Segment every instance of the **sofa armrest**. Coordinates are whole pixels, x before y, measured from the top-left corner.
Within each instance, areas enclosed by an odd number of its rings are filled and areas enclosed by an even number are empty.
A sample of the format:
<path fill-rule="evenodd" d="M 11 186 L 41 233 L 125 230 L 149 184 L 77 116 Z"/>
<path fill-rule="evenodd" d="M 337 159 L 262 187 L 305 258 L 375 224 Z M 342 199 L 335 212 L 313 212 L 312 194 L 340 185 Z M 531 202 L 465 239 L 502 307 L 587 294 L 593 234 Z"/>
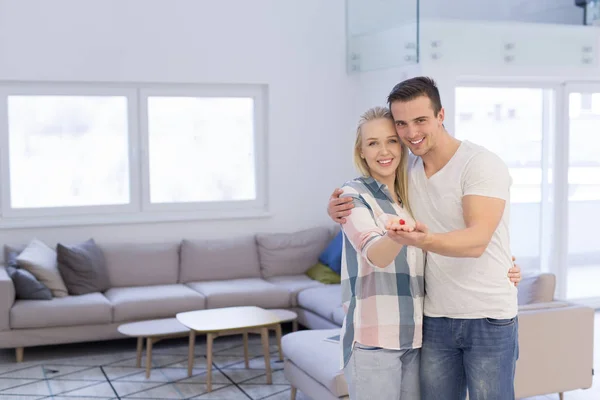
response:
<path fill-rule="evenodd" d="M 4 265 L 0 265 L 0 331 L 6 330 L 10 330 L 10 311 L 14 303 L 15 299 L 15 289 L 12 280 L 8 274 Z"/>
<path fill-rule="evenodd" d="M 592 387 L 593 369 L 593 353 L 594 309 L 566 302 L 551 302 L 527 305 L 519 308 L 519 358 L 517 362 L 515 381 L 516 398 L 521 398 Z"/>
<path fill-rule="evenodd" d="M 536 274 L 524 275 L 518 286 L 518 304 L 523 305 L 535 303 L 552 302 L 554 299 L 556 284 L 556 278 L 554 274 L 548 273 L 534 273 Z"/>
<path fill-rule="evenodd" d="M 528 312 L 541 310 L 554 309 L 574 306 L 574 304 L 566 301 L 560 301 L 551 301 L 547 302 L 535 303 L 524 305 L 519 305 L 519 315 L 524 312 Z"/>

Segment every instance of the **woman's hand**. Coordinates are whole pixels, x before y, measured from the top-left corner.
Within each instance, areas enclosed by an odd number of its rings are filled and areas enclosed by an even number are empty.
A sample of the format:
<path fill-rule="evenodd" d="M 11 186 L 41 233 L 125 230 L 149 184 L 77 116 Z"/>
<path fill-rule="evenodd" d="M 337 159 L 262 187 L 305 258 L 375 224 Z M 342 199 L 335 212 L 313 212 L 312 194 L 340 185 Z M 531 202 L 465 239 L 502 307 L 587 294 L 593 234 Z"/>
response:
<path fill-rule="evenodd" d="M 400 218 L 390 219 L 386 225 L 387 233 L 386 233 L 389 238 L 400 244 L 414 247 L 423 248 L 430 238 L 430 234 L 426 225 L 419 222 L 414 222 L 414 225 Z"/>

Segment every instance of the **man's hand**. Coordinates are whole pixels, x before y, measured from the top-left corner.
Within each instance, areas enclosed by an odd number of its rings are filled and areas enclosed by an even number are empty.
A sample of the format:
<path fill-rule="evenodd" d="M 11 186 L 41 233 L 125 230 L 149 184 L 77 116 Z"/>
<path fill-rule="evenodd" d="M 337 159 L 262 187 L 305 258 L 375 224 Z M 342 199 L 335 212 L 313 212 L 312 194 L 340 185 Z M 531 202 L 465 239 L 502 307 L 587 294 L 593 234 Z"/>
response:
<path fill-rule="evenodd" d="M 387 236 L 399 244 L 412 246 L 420 248 L 426 247 L 426 245 L 429 239 L 429 234 L 427 226 L 417 221 L 414 227 L 410 226 L 407 224 L 401 224 L 396 220 L 391 221 L 386 224 Z M 511 282 L 517 287 L 522 279 L 520 267 L 515 262 L 516 259 L 513 255 L 512 259 L 513 263 L 513 267 L 509 269 L 508 274 L 507 274 Z"/>
<path fill-rule="evenodd" d="M 515 258 L 513 255 L 512 259 L 513 263 L 513 267 L 509 269 L 508 276 L 511 282 L 513 282 L 515 286 L 519 286 L 518 285 L 522 278 L 521 275 L 521 270 L 519 266 L 515 263 Z"/>
<path fill-rule="evenodd" d="M 343 191 L 340 188 L 335 189 L 330 198 L 327 210 L 329 216 L 334 222 L 344 224 L 347 220 L 343 217 L 349 216 L 351 212 L 350 210 L 354 207 L 353 203 L 353 199 L 350 197 L 339 198 Z"/>

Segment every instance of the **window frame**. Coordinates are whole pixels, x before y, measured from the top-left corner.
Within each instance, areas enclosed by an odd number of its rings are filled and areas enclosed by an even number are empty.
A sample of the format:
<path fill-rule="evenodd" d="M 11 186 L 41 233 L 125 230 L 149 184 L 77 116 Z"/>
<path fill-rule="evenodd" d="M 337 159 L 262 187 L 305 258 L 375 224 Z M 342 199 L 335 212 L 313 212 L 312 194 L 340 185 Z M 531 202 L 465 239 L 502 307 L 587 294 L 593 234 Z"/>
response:
<path fill-rule="evenodd" d="M 262 84 L 202 84 L 88 83 L 16 82 L 0 82 L 0 229 L 54 226 L 96 225 L 221 219 L 240 218 L 257 218 L 270 216 L 267 198 L 267 86 Z M 8 97 L 15 95 L 43 96 L 48 95 L 97 96 L 123 96 L 127 98 L 129 177 L 129 203 L 120 205 L 75 206 L 16 209 L 10 206 L 11 191 L 10 184 Z M 254 139 L 256 200 L 246 201 L 151 204 L 149 194 L 149 170 L 147 96 L 231 97 L 251 97 L 254 101 Z"/>
<path fill-rule="evenodd" d="M 137 109 L 135 91 L 129 88 L 108 86 L 104 87 L 64 85 L 51 85 L 29 84 L 10 85 L 2 84 L 0 88 L 0 141 L 1 151 L 0 158 L 1 182 L 1 207 L 2 219 L 43 217 L 76 215 L 80 216 L 107 213 L 114 214 L 135 212 L 139 201 L 139 192 L 135 186 L 135 182 L 139 180 L 139 161 L 137 129 Z M 127 98 L 127 106 L 128 130 L 127 134 L 129 177 L 129 203 L 120 205 L 69 206 L 57 207 L 41 207 L 20 209 L 11 207 L 10 166 L 10 135 L 8 123 L 8 100 L 9 96 L 74 96 L 91 97 L 95 96 L 122 97 Z"/>
<path fill-rule="evenodd" d="M 266 209 L 266 187 L 265 126 L 264 122 L 265 108 L 264 100 L 265 96 L 263 88 L 251 85 L 212 85 L 201 87 L 157 87 L 147 87 L 139 90 L 140 116 L 140 140 L 142 148 L 142 202 L 141 206 L 143 211 L 193 211 L 208 212 L 249 210 L 260 211 Z M 254 156 L 256 191 L 256 199 L 252 200 L 238 201 L 168 203 L 152 203 L 150 197 L 150 154 L 149 150 L 148 97 L 195 97 L 252 98 L 254 103 Z"/>
<path fill-rule="evenodd" d="M 556 285 L 555 294 L 557 298 L 566 299 L 569 259 L 568 237 L 569 213 L 568 183 L 569 160 L 569 109 L 568 98 L 570 93 L 584 90 L 590 82 L 580 83 L 576 81 L 563 79 L 554 82 L 530 80 L 519 81 L 507 80 L 495 80 L 487 78 L 456 82 L 455 88 L 463 86 L 512 88 L 517 87 L 551 89 L 554 93 L 554 115 L 552 121 L 554 130 L 551 126 L 547 137 L 542 137 L 542 194 L 540 212 L 540 234 L 539 271 L 553 273 L 556 277 Z M 549 164 L 548 157 L 543 154 L 552 150 L 552 168 Z M 585 300 L 590 304 L 599 304 L 600 299 Z M 550 184 L 545 177 L 552 173 Z"/>
<path fill-rule="evenodd" d="M 548 96 L 544 95 L 543 126 L 540 167 L 542 171 L 540 186 L 539 236 L 539 251 L 538 256 L 534 258 L 537 265 L 536 270 L 542 272 L 550 272 L 560 276 L 565 273 L 560 260 L 566 260 L 566 251 L 562 229 L 566 225 L 564 212 L 566 207 L 561 199 L 569 185 L 563 170 L 565 165 L 565 155 L 568 155 L 568 150 L 561 147 L 557 137 L 564 131 L 565 125 L 564 86 L 559 82 L 555 82 L 528 80 L 523 81 L 485 78 L 486 79 L 473 79 L 457 80 L 454 87 L 454 94 L 459 87 L 497 88 L 523 88 L 547 90 L 552 94 Z M 451 126 L 452 133 L 454 136 L 455 126 Z M 557 286 L 556 294 L 562 290 Z M 551 115 L 546 114 L 550 111 L 546 107 L 550 107 Z M 549 166 L 552 159 L 553 167 Z"/>

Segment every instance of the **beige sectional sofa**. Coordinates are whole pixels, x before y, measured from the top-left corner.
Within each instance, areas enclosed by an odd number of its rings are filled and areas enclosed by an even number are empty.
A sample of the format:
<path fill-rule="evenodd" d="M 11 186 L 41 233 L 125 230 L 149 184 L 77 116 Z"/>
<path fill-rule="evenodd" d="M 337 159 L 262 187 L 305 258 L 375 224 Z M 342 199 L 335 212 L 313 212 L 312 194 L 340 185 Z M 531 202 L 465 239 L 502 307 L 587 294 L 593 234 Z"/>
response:
<path fill-rule="evenodd" d="M 594 310 L 590 307 L 554 300 L 555 275 L 544 273 L 524 277 L 519 286 L 519 344 L 520 350 L 515 379 L 516 398 L 521 398 L 591 388 L 593 375 L 593 346 Z M 339 344 L 324 339 L 336 336 L 343 321 L 339 284 L 303 289 L 298 296 L 300 323 L 313 330 L 296 332 L 284 336 L 282 343 L 284 354 L 286 358 L 284 366 L 285 376 L 294 388 L 314 399 L 327 400 L 348 399 L 348 390 L 344 376 L 339 367 Z"/>
<path fill-rule="evenodd" d="M 0 348 L 16 348 L 18 359 L 22 357 L 24 347 L 122 338 L 116 327 L 127 322 L 149 319 L 172 317 L 179 312 L 211 308 L 248 305 L 254 305 L 266 308 L 293 308 L 298 306 L 297 295 L 307 288 L 328 286 L 306 277 L 306 271 L 318 261 L 318 257 L 335 235 L 337 228 L 324 226 L 296 232 L 259 234 L 212 240 L 187 240 L 165 243 L 97 243 L 104 255 L 111 288 L 102 293 L 95 293 L 44 300 L 16 300 L 14 286 L 4 267 L 0 267 Z M 4 246 L 9 249 L 22 248 L 26 246 Z"/>
<path fill-rule="evenodd" d="M 16 348 L 18 360 L 24 347 L 123 338 L 116 328 L 122 323 L 139 320 L 170 317 L 182 311 L 245 305 L 294 309 L 298 314 L 298 322 L 311 330 L 291 333 L 283 338 L 286 377 L 296 387 L 313 398 L 321 400 L 347 398 L 347 387 L 339 366 L 339 345 L 323 340 L 338 333 L 344 317 L 340 284 L 325 285 L 308 278 L 306 273 L 340 228 L 324 226 L 297 232 L 249 235 L 217 240 L 184 240 L 170 243 L 126 244 L 98 243 L 105 257 L 111 288 L 104 292 L 44 300 L 15 300 L 15 289 L 4 268 L 0 266 L 0 348 Z M 524 278 L 519 287 L 519 320 L 520 352 L 515 381 L 518 398 L 590 387 L 592 380 L 594 310 L 589 307 L 554 301 L 555 277 L 549 273 Z"/>

